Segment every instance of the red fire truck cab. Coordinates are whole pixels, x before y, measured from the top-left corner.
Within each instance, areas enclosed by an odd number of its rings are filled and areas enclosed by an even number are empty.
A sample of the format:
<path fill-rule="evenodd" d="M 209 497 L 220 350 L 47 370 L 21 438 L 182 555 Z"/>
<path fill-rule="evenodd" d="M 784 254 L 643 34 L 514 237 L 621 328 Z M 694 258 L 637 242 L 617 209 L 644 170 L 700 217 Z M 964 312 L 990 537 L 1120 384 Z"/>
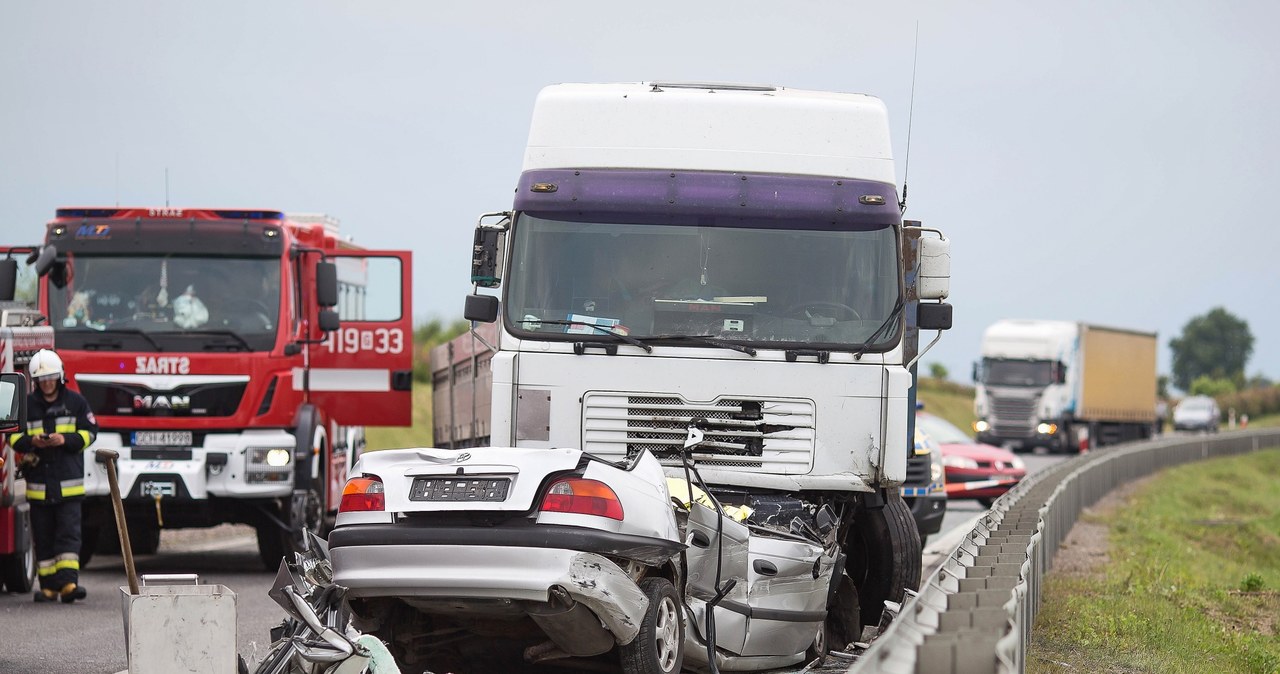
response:
<path fill-rule="evenodd" d="M 206 527 L 232 522 L 255 526 L 262 562 L 271 569 L 304 528 L 322 533 L 336 512 L 348 469 L 365 446 L 364 426 L 410 425 L 412 348 L 411 252 L 365 250 L 339 235 L 337 221 L 327 216 L 247 209 L 117 208 L 60 208 L 48 226 L 44 246 L 27 259 L 41 279 L 38 305 L 53 328 L 70 385 L 85 395 L 101 428 L 93 447 L 119 451 L 118 472 L 132 546 L 137 553 L 155 552 L 161 528 Z M 116 538 L 105 465 L 86 461 L 85 564 L 97 537 Z"/>

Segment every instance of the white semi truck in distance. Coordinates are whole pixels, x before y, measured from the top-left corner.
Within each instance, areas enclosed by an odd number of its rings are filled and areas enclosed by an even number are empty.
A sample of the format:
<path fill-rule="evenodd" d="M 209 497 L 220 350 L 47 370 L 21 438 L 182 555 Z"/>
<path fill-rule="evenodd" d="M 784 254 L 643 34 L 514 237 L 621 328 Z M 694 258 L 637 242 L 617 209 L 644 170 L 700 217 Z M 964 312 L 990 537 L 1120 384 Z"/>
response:
<path fill-rule="evenodd" d="M 472 281 L 502 293 L 468 295 L 466 315 L 479 329 L 437 349 L 433 357 L 437 446 L 579 447 L 592 455 L 622 461 L 647 448 L 675 475 L 689 424 L 700 417 L 716 425 L 693 462 L 723 502 L 738 503 L 782 522 L 829 504 L 840 514 L 841 565 L 830 590 L 828 623 L 833 643 L 857 639 L 863 625 L 879 622 L 885 600 L 899 601 L 920 579 L 921 541 L 899 488 L 907 475 L 919 331 L 949 329 L 949 242 L 939 233 L 902 220 L 885 105 L 873 96 L 756 86 L 651 82 L 624 84 L 566 84 L 547 87 L 538 96 L 512 211 L 482 214 L 474 237 Z"/>
<path fill-rule="evenodd" d="M 981 348 L 982 361 L 974 364 L 976 432 L 978 441 L 1022 449 L 1045 447 L 1053 451 L 1080 451 L 1087 448 L 1152 437 L 1156 422 L 1156 334 L 1069 321 L 1007 319 L 995 322 L 984 331 Z"/>

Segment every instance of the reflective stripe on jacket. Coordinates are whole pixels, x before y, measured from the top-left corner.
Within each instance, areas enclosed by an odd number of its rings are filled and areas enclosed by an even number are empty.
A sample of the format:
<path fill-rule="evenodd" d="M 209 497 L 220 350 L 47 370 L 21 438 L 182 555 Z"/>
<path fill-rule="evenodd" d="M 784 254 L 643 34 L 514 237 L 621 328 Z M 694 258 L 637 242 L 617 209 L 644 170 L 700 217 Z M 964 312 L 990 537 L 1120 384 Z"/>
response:
<path fill-rule="evenodd" d="M 46 401 L 38 390 L 28 396 L 28 420 L 27 429 L 10 434 L 9 440 L 15 451 L 34 454 L 38 460 L 35 465 L 24 468 L 27 484 L 27 500 L 38 502 L 48 502 L 84 497 L 84 451 L 96 438 L 98 426 L 86 400 L 79 394 L 63 386 L 54 401 Z M 65 443 L 58 447 L 36 447 L 32 438 L 41 434 L 62 433 Z"/>

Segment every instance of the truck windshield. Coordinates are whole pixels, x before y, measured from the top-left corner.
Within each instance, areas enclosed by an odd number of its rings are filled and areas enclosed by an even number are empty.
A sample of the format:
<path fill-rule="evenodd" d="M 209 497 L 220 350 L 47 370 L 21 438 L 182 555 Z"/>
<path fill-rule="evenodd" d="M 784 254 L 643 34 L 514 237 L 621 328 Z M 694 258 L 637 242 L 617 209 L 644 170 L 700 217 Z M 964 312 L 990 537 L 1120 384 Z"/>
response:
<path fill-rule="evenodd" d="M 672 337 L 670 345 L 701 346 L 697 341 L 673 339 L 700 335 L 776 349 L 791 344 L 835 349 L 856 348 L 871 340 L 870 350 L 886 350 L 898 341 L 901 320 L 895 315 L 900 289 L 896 235 L 891 225 L 858 231 L 836 231 L 794 223 L 748 228 L 710 218 L 699 218 L 695 224 L 606 223 L 557 220 L 521 214 L 514 224 L 507 288 L 506 325 L 525 339 L 577 339 L 601 333 L 590 325 L 564 324 L 566 320 L 611 328 L 654 343 Z"/>
<path fill-rule="evenodd" d="M 75 256 L 69 260 L 69 280 L 62 288 L 48 282 L 50 323 L 55 327 L 59 348 L 87 348 L 133 350 L 269 350 L 274 344 L 280 312 L 280 260 L 273 258 L 248 258 L 164 256 Z"/>
<path fill-rule="evenodd" d="M 988 385 L 1021 386 L 1043 387 L 1053 383 L 1053 365 L 1052 361 L 1036 360 L 1021 360 L 985 359 L 983 382 Z"/>

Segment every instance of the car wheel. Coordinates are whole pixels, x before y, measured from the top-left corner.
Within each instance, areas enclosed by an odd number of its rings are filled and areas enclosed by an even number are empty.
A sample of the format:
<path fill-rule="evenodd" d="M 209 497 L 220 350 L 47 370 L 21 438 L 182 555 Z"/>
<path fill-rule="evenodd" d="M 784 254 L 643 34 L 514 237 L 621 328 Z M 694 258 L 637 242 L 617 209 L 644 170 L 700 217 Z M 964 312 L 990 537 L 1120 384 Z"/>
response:
<path fill-rule="evenodd" d="M 976 501 L 984 508 L 989 510 L 992 506 L 995 500 L 991 498 L 980 498 Z"/>
<path fill-rule="evenodd" d="M 660 577 L 650 577 L 642 580 L 639 585 L 650 602 L 637 636 L 631 642 L 620 647 L 622 671 L 626 674 L 676 674 L 681 671 L 685 630 L 684 616 L 678 594 L 670 581 Z"/>

